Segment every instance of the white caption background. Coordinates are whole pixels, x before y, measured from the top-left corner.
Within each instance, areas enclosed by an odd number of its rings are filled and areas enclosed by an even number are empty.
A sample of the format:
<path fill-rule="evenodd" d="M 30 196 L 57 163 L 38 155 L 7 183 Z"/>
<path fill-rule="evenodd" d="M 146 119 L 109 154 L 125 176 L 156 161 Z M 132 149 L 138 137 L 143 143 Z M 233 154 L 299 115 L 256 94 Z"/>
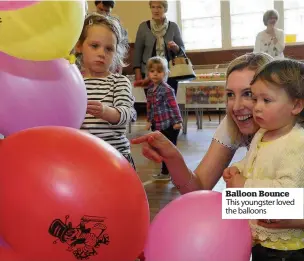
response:
<path fill-rule="evenodd" d="M 222 218 L 225 219 L 303 219 L 304 217 L 303 209 L 304 195 L 304 188 L 238 188 L 234 188 L 232 189 L 225 189 L 222 194 Z"/>

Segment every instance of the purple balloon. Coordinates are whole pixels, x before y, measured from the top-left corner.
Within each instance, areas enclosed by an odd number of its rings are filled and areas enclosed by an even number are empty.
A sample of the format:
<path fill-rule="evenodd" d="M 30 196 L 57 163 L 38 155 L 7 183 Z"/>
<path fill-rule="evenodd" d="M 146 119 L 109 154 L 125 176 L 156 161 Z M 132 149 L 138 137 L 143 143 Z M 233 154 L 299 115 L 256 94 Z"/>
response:
<path fill-rule="evenodd" d="M 27 7 L 39 2 L 41 2 L 37 0 L 31 1 L 23 1 L 7 0 L 2 1 L 4 0 L 0 1 L 0 10 L 6 10 L 4 11 L 11 10 L 15 10 Z"/>
<path fill-rule="evenodd" d="M 166 260 L 183 261 L 189 260 L 194 261 L 249 261 L 251 253 L 251 234 L 249 225 L 247 220 L 226 220 L 222 219 L 222 197 L 221 193 L 212 191 L 199 191 L 186 194 L 171 202 L 157 214 L 151 225 L 144 253 L 147 261 L 162 261 Z"/>
<path fill-rule="evenodd" d="M 2 237 L 0 235 L 0 247 L 8 247 L 7 243 L 6 243 Z"/>
<path fill-rule="evenodd" d="M 20 60 L 0 52 L 0 81 L 1 85 L 0 92 L 0 133 L 6 136 L 24 129 L 40 126 L 63 126 L 75 128 L 79 129 L 85 117 L 87 102 L 87 97 L 85 85 L 82 77 L 76 65 L 71 65 L 66 59 L 62 59 L 41 62 Z"/>

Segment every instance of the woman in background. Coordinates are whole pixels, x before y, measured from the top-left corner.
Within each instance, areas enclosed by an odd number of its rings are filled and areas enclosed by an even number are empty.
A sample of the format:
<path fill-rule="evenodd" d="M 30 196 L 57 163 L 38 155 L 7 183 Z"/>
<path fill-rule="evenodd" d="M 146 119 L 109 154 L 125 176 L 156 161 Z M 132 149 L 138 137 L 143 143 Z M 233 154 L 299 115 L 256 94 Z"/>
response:
<path fill-rule="evenodd" d="M 263 16 L 263 20 L 265 27 L 266 25 L 266 29 L 262 31 L 257 34 L 256 39 L 254 50 L 254 52 L 262 52 L 267 53 L 273 57 L 276 58 L 284 58 L 284 56 L 283 52 L 285 47 L 285 43 L 284 34 L 283 30 L 276 28 L 275 26 L 279 18 L 279 13 L 275 10 L 267 10 Z"/>
<path fill-rule="evenodd" d="M 169 62 L 175 55 L 179 55 L 184 48 L 184 44 L 182 40 L 180 30 L 177 24 L 171 21 L 168 21 L 166 17 L 166 13 L 168 9 L 168 1 L 149 1 L 149 4 L 152 15 L 152 19 L 141 23 L 137 32 L 134 51 L 134 62 L 135 80 L 137 85 L 145 86 L 145 83 L 141 84 L 145 78 L 146 64 L 149 58 L 156 56 L 164 57 Z M 169 78 L 167 82 L 174 90 L 177 94 L 177 81 Z"/>

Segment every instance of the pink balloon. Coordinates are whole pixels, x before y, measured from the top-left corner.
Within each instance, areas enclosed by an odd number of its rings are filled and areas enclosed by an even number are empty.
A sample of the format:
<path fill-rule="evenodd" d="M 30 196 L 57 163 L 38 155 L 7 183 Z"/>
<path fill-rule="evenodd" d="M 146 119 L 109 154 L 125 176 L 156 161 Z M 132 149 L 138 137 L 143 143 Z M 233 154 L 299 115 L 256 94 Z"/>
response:
<path fill-rule="evenodd" d="M 71 65 L 66 59 L 60 59 L 51 61 L 39 62 L 21 60 L 7 55 L 0 52 L 0 81 L 1 85 L 0 92 L 0 133 L 6 136 L 24 129 L 40 126 L 63 126 L 75 128 L 80 128 L 85 117 L 87 102 L 86 88 L 82 77 L 79 71 L 75 65 Z"/>
<path fill-rule="evenodd" d="M 24 8 L 32 5 L 41 1 L 36 0 L 30 1 L 22 1 L 8 0 L 0 1 L 0 10 L 4 10 L 5 11 L 10 10 L 14 10 Z"/>
<path fill-rule="evenodd" d="M 210 191 L 198 191 L 186 194 L 173 201 L 160 211 L 153 221 L 151 225 L 145 249 L 145 253 L 146 261 L 166 261 L 164 260 L 185 261 L 249 261 L 251 253 L 251 234 L 249 225 L 247 220 L 222 220 L 222 204 L 221 193 Z"/>

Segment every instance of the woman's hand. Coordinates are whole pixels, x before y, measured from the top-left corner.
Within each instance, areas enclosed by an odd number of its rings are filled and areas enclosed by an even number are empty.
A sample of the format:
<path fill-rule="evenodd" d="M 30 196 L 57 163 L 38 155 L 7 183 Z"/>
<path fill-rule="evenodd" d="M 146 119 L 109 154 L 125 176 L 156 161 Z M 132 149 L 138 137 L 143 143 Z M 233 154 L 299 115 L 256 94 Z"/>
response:
<path fill-rule="evenodd" d="M 134 87 L 145 87 L 150 86 L 148 85 L 152 82 L 147 78 L 141 80 L 137 80 L 133 83 Z"/>
<path fill-rule="evenodd" d="M 274 37 L 273 35 L 272 40 L 275 45 L 278 41 L 278 40 L 275 35 Z"/>
<path fill-rule="evenodd" d="M 266 228 L 285 229 L 292 228 L 296 228 L 303 229 L 304 227 L 304 219 L 293 219 L 283 220 L 277 219 L 269 220 L 261 219 L 263 220 L 258 220 L 258 225 L 259 225 Z"/>
<path fill-rule="evenodd" d="M 167 45 L 167 48 L 175 53 L 178 53 L 180 49 L 180 47 L 173 41 L 169 41 Z"/>
<path fill-rule="evenodd" d="M 87 114 L 90 114 L 97 118 L 102 119 L 103 111 L 104 113 L 104 108 L 103 104 L 99 101 L 88 101 L 87 108 Z"/>
<path fill-rule="evenodd" d="M 150 133 L 145 135 L 131 140 L 132 145 L 133 144 L 142 144 L 142 154 L 147 158 L 151 160 L 159 163 L 166 159 L 178 157 L 179 156 L 179 152 L 176 146 L 171 143 L 163 134 L 158 131 L 154 131 L 156 132 Z"/>
<path fill-rule="evenodd" d="M 275 29 L 276 28 L 272 27 L 266 30 L 268 30 L 268 33 L 271 37 L 271 39 L 275 45 L 278 41 L 278 40 L 276 36 Z"/>

